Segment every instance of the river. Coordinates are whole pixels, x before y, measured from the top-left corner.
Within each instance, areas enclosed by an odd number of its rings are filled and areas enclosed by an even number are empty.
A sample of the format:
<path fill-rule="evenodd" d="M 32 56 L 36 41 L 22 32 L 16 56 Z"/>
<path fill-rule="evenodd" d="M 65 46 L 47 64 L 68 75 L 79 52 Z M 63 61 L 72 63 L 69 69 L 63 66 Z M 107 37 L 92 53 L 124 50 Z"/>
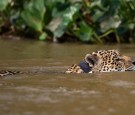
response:
<path fill-rule="evenodd" d="M 95 45 L 75 43 L 76 44 L 69 43 L 59 44 L 28 40 L 11 41 L 9 40 L 0 40 L 0 69 L 16 70 L 23 71 L 25 74 L 19 74 L 0 78 L 0 114 L 3 115 L 135 115 L 135 72 L 113 72 L 109 73 L 87 74 L 64 74 L 65 70 L 74 63 L 79 63 L 80 60 L 83 59 L 86 54 L 96 50 L 105 49 L 118 49 L 124 54 L 135 58 L 135 45 L 126 45 L 128 44 L 120 45 Z"/>

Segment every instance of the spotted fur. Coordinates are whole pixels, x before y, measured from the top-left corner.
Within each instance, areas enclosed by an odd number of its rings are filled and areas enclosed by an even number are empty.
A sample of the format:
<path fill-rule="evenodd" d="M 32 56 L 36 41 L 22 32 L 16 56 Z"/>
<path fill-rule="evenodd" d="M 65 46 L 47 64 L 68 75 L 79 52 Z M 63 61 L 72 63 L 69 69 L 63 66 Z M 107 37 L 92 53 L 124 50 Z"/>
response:
<path fill-rule="evenodd" d="M 135 61 L 130 57 L 119 54 L 121 53 L 117 50 L 99 50 L 99 51 L 91 53 L 92 54 L 87 54 L 84 59 L 83 59 L 85 63 L 87 63 L 90 69 L 90 71 L 88 72 L 87 73 L 91 73 L 102 72 L 107 72 L 124 71 L 134 71 L 135 69 Z M 79 64 L 74 67 L 74 68 L 72 67 L 68 69 L 68 72 L 66 70 L 66 73 L 72 73 L 76 73 L 76 71 L 74 71 L 75 67 L 79 68 L 80 66 Z M 82 67 L 81 69 L 80 67 L 81 71 L 80 73 L 85 73 L 87 72 L 84 72 L 85 69 Z M 77 70 L 79 71 L 79 69 Z"/>
<path fill-rule="evenodd" d="M 74 64 L 64 73 L 83 73 L 84 71 L 80 68 L 81 67 L 76 64 Z"/>
<path fill-rule="evenodd" d="M 0 70 L 0 77 L 7 76 L 16 75 L 14 74 L 23 73 L 19 71 L 6 70 Z"/>

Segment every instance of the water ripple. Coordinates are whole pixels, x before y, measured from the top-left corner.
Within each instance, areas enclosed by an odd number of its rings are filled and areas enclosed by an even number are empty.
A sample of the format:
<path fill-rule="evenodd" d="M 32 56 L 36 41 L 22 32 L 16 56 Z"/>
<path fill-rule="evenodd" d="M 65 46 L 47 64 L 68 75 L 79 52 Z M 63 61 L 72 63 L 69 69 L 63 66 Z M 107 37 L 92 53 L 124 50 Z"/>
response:
<path fill-rule="evenodd" d="M 106 84 L 117 87 L 130 88 L 134 87 L 135 85 L 135 83 L 127 81 L 117 80 L 113 81 L 111 81 Z"/>

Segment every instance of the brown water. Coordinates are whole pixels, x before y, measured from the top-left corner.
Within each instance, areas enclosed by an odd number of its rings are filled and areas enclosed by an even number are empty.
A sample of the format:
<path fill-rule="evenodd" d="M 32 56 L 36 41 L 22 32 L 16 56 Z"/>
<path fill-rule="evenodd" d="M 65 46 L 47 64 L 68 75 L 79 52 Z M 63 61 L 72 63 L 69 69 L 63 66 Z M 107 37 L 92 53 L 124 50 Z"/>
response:
<path fill-rule="evenodd" d="M 86 53 L 101 49 L 118 49 L 126 55 L 130 56 L 135 57 L 135 45 L 105 45 L 107 46 L 99 45 L 93 45 L 71 44 L 55 44 L 33 41 L 4 41 L 0 40 L 0 59 L 1 69 L 8 69 L 19 70 L 28 72 L 24 74 L 20 74 L 13 76 L 4 77 L 0 78 L 0 115 L 135 115 L 135 72 L 120 72 L 92 74 L 79 74 L 81 75 L 73 74 L 64 74 L 63 72 L 71 65 L 78 62 L 84 57 Z"/>

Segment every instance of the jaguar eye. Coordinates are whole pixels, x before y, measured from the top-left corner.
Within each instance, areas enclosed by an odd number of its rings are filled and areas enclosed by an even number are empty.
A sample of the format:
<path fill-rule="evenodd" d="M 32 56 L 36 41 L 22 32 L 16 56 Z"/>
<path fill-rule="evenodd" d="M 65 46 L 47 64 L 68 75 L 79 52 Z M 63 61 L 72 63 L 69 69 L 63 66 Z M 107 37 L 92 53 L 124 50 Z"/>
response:
<path fill-rule="evenodd" d="M 119 57 L 118 59 L 117 57 L 116 61 L 120 61 Z"/>
<path fill-rule="evenodd" d="M 122 61 L 124 59 L 120 58 L 117 58 L 116 61 Z"/>

